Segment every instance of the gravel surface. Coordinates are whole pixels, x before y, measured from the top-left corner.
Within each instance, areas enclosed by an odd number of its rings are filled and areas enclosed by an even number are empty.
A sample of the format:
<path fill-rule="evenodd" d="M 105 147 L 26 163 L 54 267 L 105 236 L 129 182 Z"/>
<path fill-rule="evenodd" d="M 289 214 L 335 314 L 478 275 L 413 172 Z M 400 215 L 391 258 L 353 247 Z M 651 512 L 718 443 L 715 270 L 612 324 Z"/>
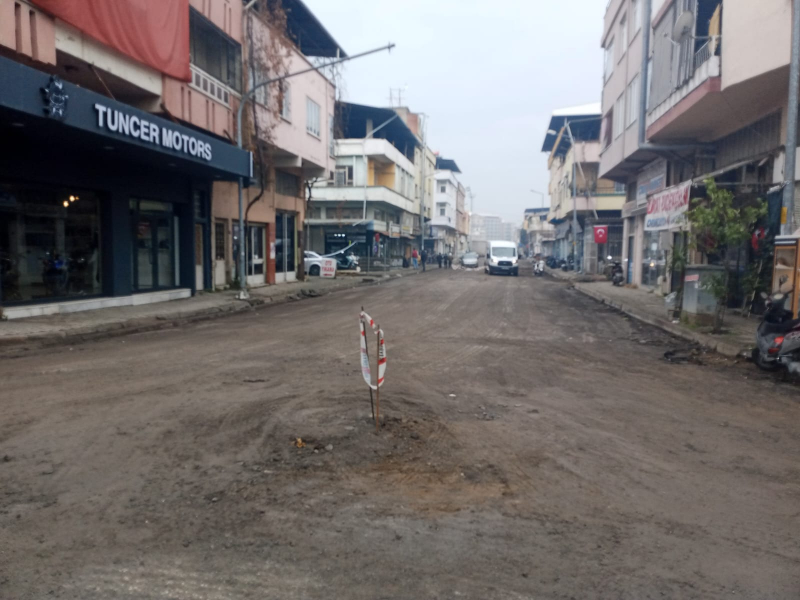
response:
<path fill-rule="evenodd" d="M 259 599 L 577 599 L 716 598 L 793 599 L 800 597 L 800 409 L 797 387 L 756 372 L 754 367 L 694 352 L 691 360 L 672 363 L 663 354 L 686 345 L 604 307 L 549 278 L 485 276 L 482 272 L 434 269 L 425 275 L 175 329 L 26 353 L 0 361 L 0 599 Z M 377 436 L 359 366 L 357 314 L 362 304 L 386 331 L 389 363 L 381 400 L 382 430 Z"/>

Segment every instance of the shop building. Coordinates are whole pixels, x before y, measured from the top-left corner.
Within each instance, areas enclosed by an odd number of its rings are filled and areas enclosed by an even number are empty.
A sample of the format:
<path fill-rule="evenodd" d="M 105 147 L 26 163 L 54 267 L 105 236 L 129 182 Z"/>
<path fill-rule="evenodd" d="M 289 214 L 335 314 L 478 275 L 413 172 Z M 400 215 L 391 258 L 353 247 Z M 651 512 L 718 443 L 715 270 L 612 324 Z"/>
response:
<path fill-rule="evenodd" d="M 414 231 L 419 228 L 419 214 L 415 214 L 415 166 L 413 161 L 420 142 L 417 137 L 393 110 L 339 102 L 337 109 L 338 127 L 344 135 L 335 142 L 335 168 L 332 179 L 319 182 L 311 189 L 310 212 L 307 220 L 309 249 L 325 254 L 334 252 L 355 243 L 352 251 L 364 259 L 363 265 L 374 264 L 400 266 L 415 246 Z"/>
<path fill-rule="evenodd" d="M 304 238 L 307 186 L 312 182 L 331 178 L 334 168 L 334 128 L 335 86 L 325 73 L 317 70 L 259 89 L 245 110 L 243 138 L 254 153 L 254 176 L 244 193 L 246 274 L 248 286 L 283 283 L 303 277 L 303 249 L 308 245 Z M 343 57 L 347 55 L 302 2 L 295 0 L 284 0 L 281 5 L 285 18 L 285 31 L 275 29 L 274 18 L 264 3 L 252 5 L 244 16 L 244 66 L 246 87 L 268 79 L 274 71 L 292 73 L 311 68 L 313 59 Z M 213 222 L 214 284 L 217 289 L 233 285 L 238 281 L 239 240 L 239 221 L 238 190 L 236 184 L 221 181 L 214 184 Z M 278 65 L 267 57 L 276 53 L 282 55 Z M 255 118 L 259 126 L 256 133 Z"/>
<path fill-rule="evenodd" d="M 647 29 L 641 27 L 647 20 L 647 5 L 635 0 L 612 0 L 607 7 L 602 42 L 606 56 L 602 110 L 604 115 L 600 175 L 628 186 L 624 210 L 623 257 L 628 283 L 667 293 L 680 283 L 668 267 L 670 254 L 686 241 L 686 226 L 676 226 L 668 219 L 651 217 L 655 207 L 688 185 L 690 198 L 705 196 L 704 181 L 710 177 L 734 193 L 737 202 L 746 203 L 755 198 L 767 199 L 773 210 L 781 195 L 772 188 L 782 185 L 787 110 L 791 7 L 775 0 L 759 3 L 746 3 L 717 0 L 666 1 L 653 4 Z M 641 77 L 642 56 L 647 56 L 648 77 Z M 747 252 L 742 248 L 740 263 L 742 270 L 748 264 Z M 693 254 L 690 258 L 705 263 L 709 258 Z M 688 26 L 681 28 L 675 26 L 679 19 Z"/>
<path fill-rule="evenodd" d="M 103 42 L 124 24 L 117 19 L 130 7 L 121 5 L 120 12 L 89 14 L 75 6 L 44 1 L 31 4 L 1 0 L 0 15 L 18 26 L 0 29 L 0 136 L 3 140 L 0 168 L 0 299 L 5 317 L 10 318 L 153 302 L 190 296 L 197 290 L 211 286 L 211 193 L 214 182 L 251 176 L 251 154 L 204 130 L 185 124 L 176 114 L 168 119 L 149 110 L 167 114 L 173 85 L 185 105 L 192 80 L 188 53 L 173 52 L 163 64 L 146 51 L 164 45 L 153 30 L 140 29 L 143 37 L 124 52 Z M 151 17 L 188 39 L 190 10 L 187 2 L 185 12 L 172 10 Z"/>
<path fill-rule="evenodd" d="M 553 255 L 560 260 L 574 256 L 578 269 L 588 273 L 602 273 L 610 255 L 613 260 L 621 260 L 622 225 L 620 218 L 625 199 L 625 186 L 600 176 L 601 124 L 600 105 L 587 105 L 555 110 L 552 115 L 541 151 L 548 153 L 550 210 L 547 219 L 554 227 Z M 606 237 L 596 238 L 595 233 L 598 227 L 602 227 Z"/>

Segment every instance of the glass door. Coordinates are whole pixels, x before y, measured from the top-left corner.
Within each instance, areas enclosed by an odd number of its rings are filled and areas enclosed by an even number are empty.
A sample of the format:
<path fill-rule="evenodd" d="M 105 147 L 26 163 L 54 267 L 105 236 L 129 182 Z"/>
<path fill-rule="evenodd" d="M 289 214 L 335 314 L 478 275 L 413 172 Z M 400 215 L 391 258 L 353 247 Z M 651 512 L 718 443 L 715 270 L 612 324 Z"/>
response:
<path fill-rule="evenodd" d="M 266 271 L 265 266 L 265 227 L 262 225 L 247 226 L 247 281 L 248 285 L 263 285 L 266 281 L 265 275 Z"/>
<path fill-rule="evenodd" d="M 278 212 L 276 215 L 276 282 L 288 282 L 296 280 L 296 217 L 295 213 L 286 213 Z"/>
<path fill-rule="evenodd" d="M 176 273 L 175 238 L 172 214 L 166 211 L 157 213 L 144 211 L 145 205 L 161 208 L 162 203 L 142 201 L 131 201 L 134 228 L 133 243 L 133 291 L 141 292 L 173 288 L 177 286 Z"/>

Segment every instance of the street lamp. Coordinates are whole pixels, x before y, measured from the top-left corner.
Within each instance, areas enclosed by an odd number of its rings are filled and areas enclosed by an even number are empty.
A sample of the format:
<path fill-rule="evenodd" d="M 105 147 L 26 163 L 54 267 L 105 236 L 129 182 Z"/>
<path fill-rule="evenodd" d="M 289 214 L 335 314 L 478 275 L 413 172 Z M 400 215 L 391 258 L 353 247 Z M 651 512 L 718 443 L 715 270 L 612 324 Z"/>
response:
<path fill-rule="evenodd" d="M 280 81 L 306 73 L 318 71 L 327 67 L 386 50 L 390 51 L 396 44 L 391 43 L 387 45 L 351 56 L 333 60 L 320 65 L 266 80 L 256 83 L 247 91 L 242 93 L 237 112 L 237 145 L 240 150 L 243 146 L 242 139 L 242 116 L 244 106 L 254 95 L 258 89 Z M 245 244 L 246 237 L 244 229 L 243 186 L 243 178 L 239 176 L 238 181 L 239 229 L 239 268 L 240 290 L 237 298 L 243 300 L 250 298 L 246 287 Z"/>
<path fill-rule="evenodd" d="M 546 207 L 545 206 L 545 194 L 542 192 L 535 190 L 531 189 L 530 192 L 538 195 L 541 196 L 542 200 L 542 208 Z"/>

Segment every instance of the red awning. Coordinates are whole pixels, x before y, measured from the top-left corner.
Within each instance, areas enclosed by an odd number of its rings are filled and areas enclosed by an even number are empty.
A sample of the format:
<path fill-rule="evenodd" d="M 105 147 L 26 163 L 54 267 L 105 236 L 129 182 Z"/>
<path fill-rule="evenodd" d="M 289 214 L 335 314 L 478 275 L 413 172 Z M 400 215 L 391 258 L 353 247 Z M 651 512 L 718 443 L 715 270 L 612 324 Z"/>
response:
<path fill-rule="evenodd" d="M 189 0 L 76 0 L 67 2 L 63 0 L 31 0 L 41 9 L 75 27 L 87 35 L 127 56 L 179 80 L 187 81 L 191 80 L 189 46 Z"/>

